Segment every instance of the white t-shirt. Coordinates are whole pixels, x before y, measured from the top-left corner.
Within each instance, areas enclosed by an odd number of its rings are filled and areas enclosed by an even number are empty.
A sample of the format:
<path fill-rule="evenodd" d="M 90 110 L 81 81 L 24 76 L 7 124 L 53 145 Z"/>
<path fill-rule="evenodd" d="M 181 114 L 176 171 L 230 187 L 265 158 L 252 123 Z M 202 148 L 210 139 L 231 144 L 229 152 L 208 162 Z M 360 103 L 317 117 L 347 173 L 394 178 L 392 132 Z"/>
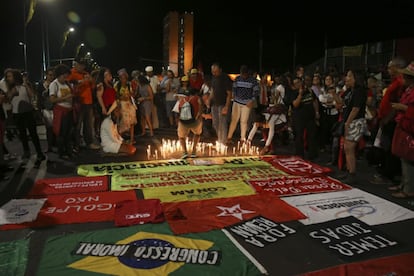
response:
<path fill-rule="evenodd" d="M 118 153 L 120 148 L 123 141 L 123 139 L 120 135 L 117 128 L 117 125 L 113 123 L 113 122 L 110 116 L 108 116 L 108 117 L 104 119 L 101 125 L 100 133 L 101 141 L 101 145 L 103 149 L 104 152 L 111 153 Z"/>
<path fill-rule="evenodd" d="M 158 92 L 157 89 L 160 84 L 160 82 L 157 76 L 153 75 L 152 77 L 147 76 L 147 80 L 148 79 L 150 83 L 149 83 L 152 89 L 154 94 L 156 94 Z"/>
<path fill-rule="evenodd" d="M 18 95 L 13 97 L 11 101 L 12 109 L 12 113 L 15 114 L 20 113 L 18 112 L 19 104 L 22 100 L 23 101 L 30 103 L 30 98 L 26 87 L 22 85 L 15 86 L 18 93 Z"/>
<path fill-rule="evenodd" d="M 65 83 L 64 84 L 60 83 L 56 78 L 49 86 L 49 96 L 51 96 L 53 95 L 59 98 L 62 97 L 63 97 L 71 93 L 71 90 L 69 86 Z M 58 103 L 57 104 L 63 107 L 70 108 L 72 107 L 72 98 L 70 98 L 66 100 Z"/>

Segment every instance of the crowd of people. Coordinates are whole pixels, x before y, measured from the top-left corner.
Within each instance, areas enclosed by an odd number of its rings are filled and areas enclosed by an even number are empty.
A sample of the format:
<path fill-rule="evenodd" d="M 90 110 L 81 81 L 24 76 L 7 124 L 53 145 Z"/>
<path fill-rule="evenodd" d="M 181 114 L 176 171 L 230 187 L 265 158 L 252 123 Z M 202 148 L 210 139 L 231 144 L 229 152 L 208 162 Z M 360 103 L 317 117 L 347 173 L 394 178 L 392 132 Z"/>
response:
<path fill-rule="evenodd" d="M 46 157 L 40 143 L 36 128 L 35 113 L 40 114 L 46 129 L 48 151 L 57 151 L 61 159 L 69 159 L 85 147 L 110 153 L 134 154 L 136 150 L 134 145 L 141 136 L 153 137 L 157 128 L 175 128 L 184 151 L 182 158 L 197 157 L 196 146 L 201 139 L 210 139 L 228 146 L 252 143 L 259 129 L 263 136 L 260 154 L 275 153 L 276 146 L 285 146 L 293 138 L 295 154 L 309 160 L 317 160 L 320 151 L 331 151 L 330 165 L 336 165 L 345 172 L 337 177 L 346 183 L 356 184 L 357 161 L 369 149 L 371 160 L 378 168 L 378 174 L 373 176 L 372 183 L 388 183 L 395 197 L 414 197 L 414 175 L 413 160 L 402 158 L 393 152 L 392 147 L 395 129 L 402 128 L 412 137 L 414 133 L 414 91 L 414 64 L 407 67 L 403 58 L 395 57 L 388 64 L 388 78 L 377 79 L 374 75 L 350 69 L 342 74 L 332 71 L 325 73 L 305 71 L 303 66 L 298 66 L 295 73 L 273 74 L 257 73 L 245 65 L 240 66 L 240 73 L 233 79 L 221 67 L 219 63 L 213 63 L 206 73 L 194 68 L 179 77 L 171 70 L 166 70 L 156 75 L 152 66 L 147 66 L 144 71 L 134 70 L 129 74 L 126 69 L 118 69 L 115 80 L 110 69 L 105 67 L 89 70 L 85 60 L 75 60 L 72 67 L 61 64 L 47 70 L 44 79 L 36 86 L 29 81 L 26 74 L 11 68 L 5 70 L 4 77 L 0 82 L 1 95 L 0 130 L 2 146 L 0 150 L 2 170 L 8 170 L 3 158 L 4 150 L 5 123 L 7 116 L 11 116 L 16 126 L 23 149 L 23 158 L 31 158 L 28 132 L 37 154 L 36 159 L 37 167 Z M 186 149 L 187 138 L 193 138 L 193 149 Z"/>

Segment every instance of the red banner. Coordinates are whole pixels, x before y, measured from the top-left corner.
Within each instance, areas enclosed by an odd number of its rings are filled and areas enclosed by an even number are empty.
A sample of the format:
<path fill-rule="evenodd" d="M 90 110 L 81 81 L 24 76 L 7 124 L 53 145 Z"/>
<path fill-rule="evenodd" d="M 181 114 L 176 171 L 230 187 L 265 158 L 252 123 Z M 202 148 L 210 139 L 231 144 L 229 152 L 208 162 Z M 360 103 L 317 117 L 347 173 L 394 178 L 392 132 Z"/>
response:
<path fill-rule="evenodd" d="M 408 275 L 414 275 L 414 268 L 413 263 L 414 257 L 414 253 L 408 253 L 404 254 L 376 259 L 372 259 L 365 261 L 357 262 L 345 264 L 321 270 L 302 274 L 302 276 L 329 276 L 334 275 L 341 276 L 362 275 L 366 276 L 389 275 L 401 276 Z"/>
<path fill-rule="evenodd" d="M 330 173 L 332 171 L 330 168 L 321 166 L 317 164 L 307 161 L 297 156 L 264 156 L 260 158 L 269 163 L 274 167 L 279 169 L 290 175 L 298 175 L 302 176 L 307 175 L 318 175 Z"/>
<path fill-rule="evenodd" d="M 247 182 L 253 186 L 258 193 L 271 193 L 278 196 L 286 196 L 304 194 L 313 193 L 328 192 L 344 190 L 348 190 L 353 188 L 341 182 L 330 177 L 324 176 L 299 176 L 289 177 L 283 176 L 264 180 L 248 180 Z"/>
<path fill-rule="evenodd" d="M 35 184 L 30 192 L 28 196 L 43 196 L 59 194 L 70 194 L 81 193 L 100 192 L 109 191 L 109 185 L 108 176 L 95 176 L 93 177 L 81 177 L 59 178 L 39 179 Z"/>
<path fill-rule="evenodd" d="M 82 223 L 91 222 L 114 221 L 115 207 L 116 203 L 127 200 L 136 200 L 137 198 L 134 190 L 129 191 L 109 192 L 75 194 L 53 195 L 48 196 L 47 200 L 40 211 L 36 220 L 32 222 L 20 224 L 13 224 L 5 225 L 0 229 L 4 230 L 26 228 L 29 227 L 34 228 L 62 224 Z"/>
<path fill-rule="evenodd" d="M 286 203 L 279 198 L 270 194 L 254 194 L 256 195 L 243 196 L 195 201 L 186 201 L 174 203 L 162 203 L 165 217 L 174 234 L 178 234 L 204 232 L 216 229 L 220 229 L 260 215 L 268 219 L 279 222 L 284 222 L 303 219 L 307 217 L 297 209 Z"/>

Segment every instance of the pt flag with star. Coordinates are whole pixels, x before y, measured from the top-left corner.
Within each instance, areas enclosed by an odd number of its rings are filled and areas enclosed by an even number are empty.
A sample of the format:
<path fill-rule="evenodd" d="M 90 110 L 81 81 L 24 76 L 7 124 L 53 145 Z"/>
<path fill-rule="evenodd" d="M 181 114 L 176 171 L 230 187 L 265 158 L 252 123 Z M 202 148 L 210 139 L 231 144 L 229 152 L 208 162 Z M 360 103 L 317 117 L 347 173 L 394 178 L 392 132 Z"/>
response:
<path fill-rule="evenodd" d="M 229 198 L 203 200 L 199 201 L 189 201 L 173 203 L 163 203 L 164 215 L 172 230 L 176 234 L 192 233 L 203 232 L 215 229 L 220 229 L 260 215 L 276 222 L 286 222 L 306 218 L 306 216 L 293 206 L 287 204 L 277 196 L 270 194 L 257 194 L 253 195 L 233 197 Z"/>
<path fill-rule="evenodd" d="M 249 255 L 244 255 L 228 237 L 222 232 L 217 230 L 206 233 L 194 234 L 182 236 L 174 236 L 166 223 L 160 224 L 147 224 L 122 228 L 108 229 L 91 232 L 87 232 L 51 237 L 46 242 L 36 275 L 46 276 L 51 275 L 67 276 L 104 275 L 117 275 L 121 276 L 130 275 L 172 275 L 263 275 L 265 268 L 255 265 L 256 261 Z"/>

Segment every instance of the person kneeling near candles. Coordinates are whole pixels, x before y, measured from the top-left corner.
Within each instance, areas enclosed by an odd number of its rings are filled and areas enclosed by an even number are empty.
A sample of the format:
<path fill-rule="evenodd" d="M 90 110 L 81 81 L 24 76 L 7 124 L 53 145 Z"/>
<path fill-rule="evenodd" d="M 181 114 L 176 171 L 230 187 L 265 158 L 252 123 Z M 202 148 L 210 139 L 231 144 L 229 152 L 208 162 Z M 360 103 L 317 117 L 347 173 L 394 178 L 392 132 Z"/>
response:
<path fill-rule="evenodd" d="M 197 95 L 198 91 L 193 89 L 188 92 L 180 90 L 176 95 L 178 98 L 177 102 L 172 111 L 178 113 L 178 125 L 177 132 L 178 136 L 183 152 L 182 159 L 189 158 L 187 148 L 186 139 L 191 131 L 193 134 L 193 143 L 192 152 L 190 157 L 193 158 L 197 157 L 196 152 L 197 145 L 199 141 L 203 126 L 201 112 L 202 114 L 202 103 L 200 97 Z"/>
<path fill-rule="evenodd" d="M 101 144 L 102 148 L 105 153 L 123 153 L 128 155 L 132 155 L 136 152 L 136 148 L 133 145 L 125 143 L 124 140 L 119 133 L 117 125 L 121 118 L 121 105 L 117 104 L 115 101 L 108 112 L 109 116 L 104 119 L 101 125 L 100 134 L 101 140 Z"/>

